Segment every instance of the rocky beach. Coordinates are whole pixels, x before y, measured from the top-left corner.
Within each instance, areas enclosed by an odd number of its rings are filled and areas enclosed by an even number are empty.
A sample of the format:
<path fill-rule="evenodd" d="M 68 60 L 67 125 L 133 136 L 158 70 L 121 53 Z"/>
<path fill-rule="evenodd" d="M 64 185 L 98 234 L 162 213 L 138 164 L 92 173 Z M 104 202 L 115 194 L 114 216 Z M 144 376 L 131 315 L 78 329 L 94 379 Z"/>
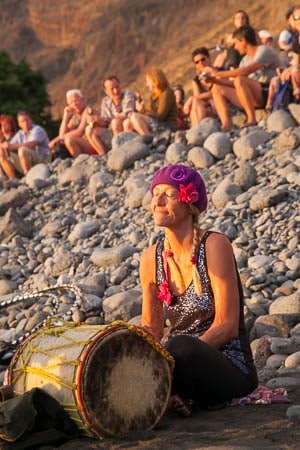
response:
<path fill-rule="evenodd" d="M 56 448 L 99 448 L 190 449 L 211 448 L 235 449 L 258 448 L 295 449 L 300 447 L 300 257 L 299 233 L 300 135 L 300 105 L 290 105 L 288 112 L 281 110 L 261 119 L 258 126 L 240 130 L 237 126 L 232 133 L 221 132 L 219 124 L 212 119 L 204 119 L 200 125 L 185 132 L 165 133 L 153 137 L 124 132 L 113 138 L 112 149 L 104 156 L 81 155 L 75 159 L 56 159 L 49 164 L 40 164 L 32 168 L 24 178 L 15 180 L 0 179 L 0 299 L 1 383 L 14 348 L 30 332 L 52 316 L 93 325 L 106 324 L 119 319 L 139 326 L 142 300 L 139 276 L 139 261 L 141 252 L 161 235 L 162 230 L 154 227 L 151 214 L 149 186 L 154 172 L 166 164 L 182 163 L 193 166 L 200 171 L 206 183 L 209 199 L 208 211 L 200 219 L 202 227 L 225 233 L 232 243 L 244 290 L 246 323 L 261 385 L 271 388 L 285 387 L 291 404 L 238 406 L 216 411 L 197 412 L 191 419 L 180 419 L 172 413 L 167 414 L 156 429 L 106 441 L 99 441 L 83 438 Z M 78 294 L 76 287 L 80 288 L 82 295 Z"/>

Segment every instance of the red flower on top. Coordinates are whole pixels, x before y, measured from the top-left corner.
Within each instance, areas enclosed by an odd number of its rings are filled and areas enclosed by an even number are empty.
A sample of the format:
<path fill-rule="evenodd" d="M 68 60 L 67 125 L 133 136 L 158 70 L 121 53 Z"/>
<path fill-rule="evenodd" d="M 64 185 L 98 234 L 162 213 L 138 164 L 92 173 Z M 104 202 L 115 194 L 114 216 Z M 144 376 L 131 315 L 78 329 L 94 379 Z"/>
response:
<path fill-rule="evenodd" d="M 193 182 L 190 182 L 186 187 L 182 184 L 179 185 L 179 190 L 178 197 L 181 202 L 188 203 L 192 203 L 196 202 L 199 198 L 199 195 Z"/>
<path fill-rule="evenodd" d="M 159 287 L 159 292 L 157 293 L 157 297 L 167 305 L 169 306 L 172 302 L 172 297 L 171 293 L 169 289 L 168 283 L 166 280 L 160 284 Z"/>

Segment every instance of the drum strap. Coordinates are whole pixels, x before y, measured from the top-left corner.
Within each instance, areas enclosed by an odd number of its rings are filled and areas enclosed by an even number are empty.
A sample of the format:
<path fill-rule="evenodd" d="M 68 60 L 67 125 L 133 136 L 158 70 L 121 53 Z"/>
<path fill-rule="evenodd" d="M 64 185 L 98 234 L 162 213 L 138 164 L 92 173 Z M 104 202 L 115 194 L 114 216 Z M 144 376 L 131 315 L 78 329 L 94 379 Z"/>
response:
<path fill-rule="evenodd" d="M 37 291 L 17 295 L 7 300 L 0 302 L 0 309 L 11 305 L 17 303 L 32 299 L 48 297 L 52 302 L 52 310 L 47 317 L 32 329 L 16 339 L 7 344 L 2 342 L 0 348 L 0 361 L 7 359 L 9 364 L 9 360 L 12 356 L 12 353 L 16 348 L 20 344 L 30 335 L 44 326 L 51 317 L 56 316 L 64 320 L 69 321 L 76 309 L 80 308 L 84 294 L 81 289 L 77 286 L 69 284 L 64 284 L 62 285 L 57 285 Z M 70 291 L 76 296 L 68 311 L 63 314 L 59 314 L 58 310 L 60 303 L 60 299 L 59 294 L 63 291 Z M 8 357 L 6 359 L 5 357 L 7 353 Z M 3 361 L 4 365 L 5 361 Z"/>

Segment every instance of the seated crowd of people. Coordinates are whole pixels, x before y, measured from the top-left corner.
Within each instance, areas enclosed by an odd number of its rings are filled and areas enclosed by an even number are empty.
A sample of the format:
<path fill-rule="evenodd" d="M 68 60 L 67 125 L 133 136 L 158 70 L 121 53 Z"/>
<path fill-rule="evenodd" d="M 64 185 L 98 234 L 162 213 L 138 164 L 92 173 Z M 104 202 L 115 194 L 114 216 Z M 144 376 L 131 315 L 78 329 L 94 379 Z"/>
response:
<path fill-rule="evenodd" d="M 141 135 L 150 135 L 166 130 L 184 130 L 197 125 L 206 117 L 217 117 L 220 121 L 222 131 L 230 131 L 232 127 L 232 113 L 237 110 L 244 111 L 246 118 L 241 127 L 256 125 L 256 108 L 263 108 L 268 112 L 272 111 L 279 86 L 287 82 L 291 88 L 290 101 L 300 102 L 300 66 L 299 62 L 300 48 L 300 6 L 291 6 L 286 13 L 287 27 L 279 35 L 278 48 L 275 47 L 273 35 L 267 30 L 257 30 L 251 26 L 249 17 L 245 11 L 241 10 L 236 11 L 233 17 L 233 31 L 226 34 L 222 41 L 221 50 L 213 62 L 209 49 L 203 46 L 195 49 L 191 56 L 197 72 L 192 80 L 192 94 L 186 99 L 183 86 L 179 84 L 172 86 L 163 71 L 158 68 L 150 68 L 146 74 L 146 85 L 150 93 L 149 102 L 144 101 L 138 92 L 127 89 L 122 90 L 118 77 L 114 75 L 105 77 L 102 86 L 105 95 L 99 109 L 88 105 L 80 89 L 69 89 L 66 94 L 66 104 L 57 136 L 49 142 L 46 131 L 40 126 L 34 123 L 29 112 L 23 110 L 17 114 L 18 131 L 14 118 L 4 114 L 0 116 L 0 164 L 3 171 L 8 178 L 25 175 L 32 166 L 40 162 L 49 162 L 53 154 L 62 151 L 75 158 L 81 153 L 104 155 L 111 147 L 112 136 L 124 131 L 133 131 Z"/>

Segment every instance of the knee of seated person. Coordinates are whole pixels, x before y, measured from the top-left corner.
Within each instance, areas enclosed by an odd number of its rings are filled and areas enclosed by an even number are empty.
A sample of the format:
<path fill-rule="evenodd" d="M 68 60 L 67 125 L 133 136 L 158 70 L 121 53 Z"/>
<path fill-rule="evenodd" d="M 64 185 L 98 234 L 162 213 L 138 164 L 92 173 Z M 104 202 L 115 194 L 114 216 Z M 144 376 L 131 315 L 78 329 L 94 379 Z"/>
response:
<path fill-rule="evenodd" d="M 22 157 L 28 153 L 28 151 L 27 147 L 23 146 L 20 146 L 18 149 L 18 156 L 21 157 Z"/>
<path fill-rule="evenodd" d="M 183 335 L 177 335 L 179 336 L 175 336 L 168 341 L 165 345 L 165 347 L 167 350 L 175 359 L 178 358 L 184 359 L 189 353 L 193 352 L 194 348 L 193 344 L 197 344 L 198 340 L 192 337 L 193 336 Z"/>
<path fill-rule="evenodd" d="M 88 125 L 89 126 L 86 126 L 85 130 L 85 134 L 87 138 L 90 138 L 91 137 L 93 133 L 93 129 L 92 127 Z"/>
<path fill-rule="evenodd" d="M 197 97 L 194 96 L 192 102 L 192 107 L 200 104 L 203 104 L 203 100 L 201 98 Z"/>
<path fill-rule="evenodd" d="M 233 78 L 234 87 L 237 87 L 242 85 L 247 81 L 247 77 L 243 76 L 237 76 Z"/>
<path fill-rule="evenodd" d="M 71 135 L 66 135 L 64 138 L 64 144 L 68 147 L 69 145 L 73 145 L 71 144 L 75 141 L 75 137 Z"/>

